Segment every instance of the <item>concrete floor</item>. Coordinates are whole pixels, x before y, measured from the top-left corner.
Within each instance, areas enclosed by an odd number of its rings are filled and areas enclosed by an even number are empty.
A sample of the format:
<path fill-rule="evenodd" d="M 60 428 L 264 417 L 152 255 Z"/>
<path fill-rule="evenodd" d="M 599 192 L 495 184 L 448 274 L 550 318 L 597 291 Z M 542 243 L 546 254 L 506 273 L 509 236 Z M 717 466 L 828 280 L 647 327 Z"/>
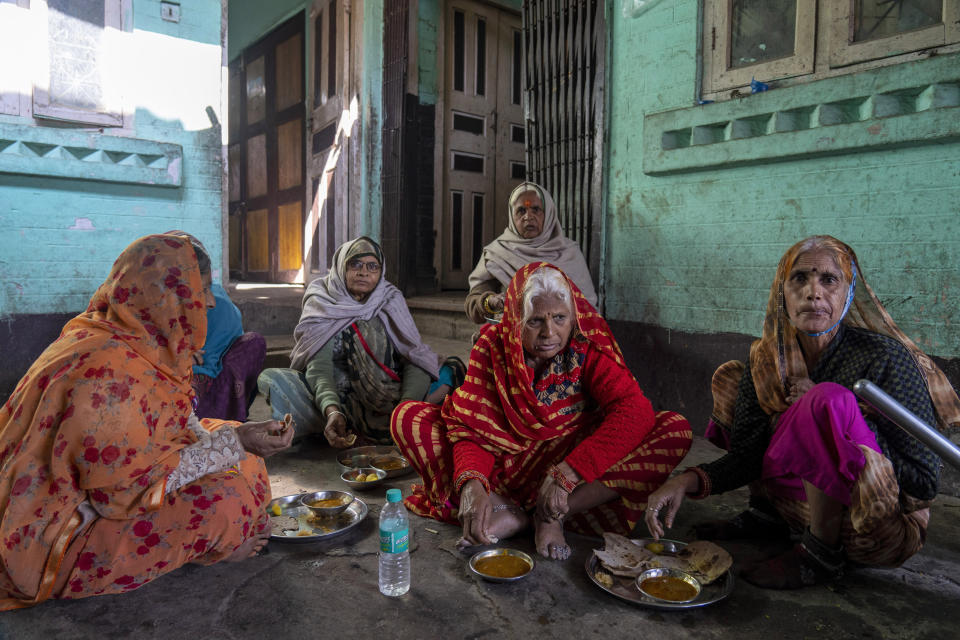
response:
<path fill-rule="evenodd" d="M 267 638 L 631 638 L 650 635 L 663 640 L 678 638 L 919 638 L 942 639 L 959 637 L 955 609 L 960 600 L 960 500 L 945 496 L 935 504 L 927 547 L 899 570 L 852 570 L 842 582 L 795 592 L 764 591 L 738 580 L 729 598 L 700 609 L 662 612 L 623 602 L 598 589 L 587 577 L 584 566 L 598 540 L 570 535 L 575 554 L 565 563 L 540 560 L 528 578 L 513 584 L 493 584 L 471 576 L 467 568 L 468 555 L 454 549 L 460 529 L 413 516 L 412 589 L 407 595 L 395 599 L 382 596 L 377 587 L 377 521 L 386 487 L 399 487 L 407 493 L 416 476 L 407 476 L 369 493 L 358 494 L 370 507 L 369 517 L 347 534 L 317 544 L 271 543 L 267 554 L 241 563 L 184 567 L 128 594 L 51 602 L 0 616 L 0 638 L 23 640 L 90 638 L 199 638 L 218 639 Z M 333 451 L 310 439 L 268 460 L 274 496 L 324 488 L 343 488 Z M 688 501 L 671 536 L 689 541 L 688 525 L 699 520 L 734 515 L 745 503 L 745 490 L 699 502 Z M 718 451 L 699 437 L 683 466 L 714 458 Z M 534 554 L 531 535 L 523 534 L 508 544 Z M 756 554 L 748 546 L 726 545 L 738 561 Z M 269 409 L 260 399 L 254 406 L 255 416 L 264 417 Z"/>
<path fill-rule="evenodd" d="M 370 506 L 367 518 L 350 532 L 323 542 L 306 544 L 271 542 L 268 553 L 241 563 L 184 567 L 128 594 L 73 601 L 51 601 L 34 608 L 0 615 L 0 639 L 39 640 L 86 638 L 201 638 L 219 640 L 254 638 L 348 638 L 355 640 L 381 638 L 631 638 L 649 636 L 662 640 L 685 638 L 885 639 L 914 638 L 946 639 L 960 637 L 955 611 L 960 599 L 960 500 L 943 495 L 934 506 L 927 547 L 898 570 L 852 570 L 841 582 L 797 592 L 764 591 L 738 580 L 728 598 L 703 608 L 678 611 L 653 610 L 618 600 L 590 582 L 584 567 L 599 540 L 570 535 L 575 554 L 563 563 L 540 559 L 530 576 L 514 584 L 495 584 L 473 577 L 466 568 L 469 555 L 455 550 L 460 528 L 413 516 L 412 591 L 399 598 L 382 597 L 377 588 L 377 521 L 387 487 L 401 488 L 406 494 L 416 475 L 396 479 L 373 492 L 357 494 Z M 274 497 L 326 488 L 343 488 L 334 452 L 317 440 L 309 439 L 267 461 Z M 735 515 L 746 502 L 746 489 L 698 502 L 688 500 L 670 537 L 690 541 L 689 526 L 696 521 Z M 715 458 L 720 451 L 699 437 L 682 467 Z M 424 336 L 438 353 L 466 356 L 469 344 Z M 737 563 L 758 555 L 756 548 L 727 544 Z M 535 554 L 530 533 L 509 540 L 508 545 Z M 253 407 L 252 419 L 266 419 L 270 410 L 260 398 Z"/>

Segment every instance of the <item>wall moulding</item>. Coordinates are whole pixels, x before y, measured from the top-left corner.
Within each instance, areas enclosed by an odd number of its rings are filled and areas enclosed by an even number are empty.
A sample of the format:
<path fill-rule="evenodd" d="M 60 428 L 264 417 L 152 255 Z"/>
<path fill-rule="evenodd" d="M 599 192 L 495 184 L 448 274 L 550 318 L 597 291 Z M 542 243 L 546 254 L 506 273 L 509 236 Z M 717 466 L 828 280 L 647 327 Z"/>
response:
<path fill-rule="evenodd" d="M 80 132 L 66 129 L 0 124 L 0 173 L 4 173 L 146 185 L 174 188 L 181 187 L 183 152 L 181 145 L 106 135 L 96 132 Z"/>
<path fill-rule="evenodd" d="M 727 102 L 691 107 L 644 116 L 643 171 L 651 175 L 662 175 L 735 166 L 793 160 L 808 157 L 843 154 L 868 150 L 960 141 L 960 55 L 950 55 L 881 68 L 807 84 L 771 90 Z"/>

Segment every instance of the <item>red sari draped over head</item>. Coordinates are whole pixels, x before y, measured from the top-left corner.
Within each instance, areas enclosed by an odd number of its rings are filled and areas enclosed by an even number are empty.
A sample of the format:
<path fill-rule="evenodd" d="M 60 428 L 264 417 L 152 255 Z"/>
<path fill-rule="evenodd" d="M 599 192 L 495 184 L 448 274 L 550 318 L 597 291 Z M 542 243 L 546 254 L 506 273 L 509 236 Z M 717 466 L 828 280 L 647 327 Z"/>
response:
<path fill-rule="evenodd" d="M 253 457 L 237 471 L 247 487 L 242 504 L 216 497 L 205 484 L 189 485 L 176 494 L 165 496 L 166 478 L 180 464 L 179 450 L 197 440 L 186 424 L 191 412 L 192 391 L 190 381 L 193 354 L 203 346 L 206 332 L 204 288 L 195 252 L 186 238 L 157 234 L 134 241 L 117 259 L 107 280 L 95 292 L 85 312 L 68 322 L 59 336 L 35 361 L 0 412 L 0 609 L 28 606 L 52 597 L 73 597 L 129 590 L 187 561 L 212 562 L 207 542 L 219 533 L 203 531 L 209 517 L 233 519 L 237 526 L 236 546 L 252 532 L 252 506 L 267 497 L 268 487 L 261 460 Z M 78 510 L 83 503 L 96 513 L 90 527 Z M 178 515 L 168 523 L 156 515 L 164 510 Z M 222 426 L 223 421 L 206 421 L 207 429 Z M 183 553 L 184 546 L 198 553 Z"/>
<path fill-rule="evenodd" d="M 640 517 L 647 495 L 661 483 L 689 448 L 690 434 L 686 419 L 668 412 L 657 415 L 637 385 L 605 320 L 601 317 L 568 278 L 575 315 L 569 346 L 549 361 L 536 381 L 522 344 L 524 323 L 523 292 L 533 272 L 557 268 L 541 261 L 520 268 L 506 289 L 503 318 L 499 324 L 485 326 L 472 351 L 465 381 L 446 401 L 441 409 L 415 402 L 400 404 L 393 414 L 393 434 L 396 442 L 424 478 L 424 487 L 417 487 L 406 505 L 419 514 L 452 522 L 465 472 L 481 475 L 489 489 L 513 500 L 526 509 L 534 507 L 538 486 L 553 465 L 566 460 L 587 483 L 598 479 L 621 495 L 622 500 L 591 510 L 578 528 L 595 532 L 628 528 Z M 657 441 L 657 453 L 650 446 Z"/>

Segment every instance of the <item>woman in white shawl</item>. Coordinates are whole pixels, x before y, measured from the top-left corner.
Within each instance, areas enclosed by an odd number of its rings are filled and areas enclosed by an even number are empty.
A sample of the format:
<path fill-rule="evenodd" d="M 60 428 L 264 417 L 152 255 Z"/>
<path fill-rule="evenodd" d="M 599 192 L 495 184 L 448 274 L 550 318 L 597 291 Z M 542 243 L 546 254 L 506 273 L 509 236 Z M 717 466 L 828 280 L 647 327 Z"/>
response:
<path fill-rule="evenodd" d="M 508 201 L 509 213 L 508 228 L 485 248 L 479 262 L 469 277 L 470 290 L 465 301 L 465 313 L 475 322 L 480 324 L 501 314 L 503 309 L 503 293 L 516 271 L 530 262 L 545 261 L 554 265 L 566 274 L 578 287 L 586 299 L 595 307 L 598 301 L 586 261 L 577 244 L 565 236 L 559 222 L 553 197 L 543 187 L 531 182 L 524 182 L 514 189 Z"/>
<path fill-rule="evenodd" d="M 305 290 L 301 317 L 294 333 L 296 342 L 291 354 L 291 369 L 267 369 L 258 378 L 258 387 L 272 407 L 272 414 L 280 420 L 287 412 L 292 415 L 299 435 L 322 430 L 330 445 L 339 448 L 353 445 L 357 433 L 365 443 L 390 443 L 389 418 L 394 407 L 402 400 L 421 400 L 444 383 L 455 387 L 449 371 L 438 381 L 439 357 L 422 341 L 401 292 L 384 278 L 384 263 L 381 248 L 371 238 L 361 237 L 341 245 L 334 254 L 333 267 L 326 277 L 315 280 Z"/>

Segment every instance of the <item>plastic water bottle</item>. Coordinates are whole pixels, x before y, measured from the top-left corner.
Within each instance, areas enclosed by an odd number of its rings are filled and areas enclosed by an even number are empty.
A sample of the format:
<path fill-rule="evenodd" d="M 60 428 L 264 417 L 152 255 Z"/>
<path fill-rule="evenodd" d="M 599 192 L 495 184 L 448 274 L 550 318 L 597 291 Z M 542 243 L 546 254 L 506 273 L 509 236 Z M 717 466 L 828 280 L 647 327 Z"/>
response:
<path fill-rule="evenodd" d="M 401 501 L 403 496 L 398 488 L 388 489 L 386 496 L 387 503 L 381 511 L 379 523 L 380 546 L 379 561 L 379 589 L 385 596 L 399 596 L 408 592 L 410 586 L 409 535 L 409 522 L 406 510 Z"/>

